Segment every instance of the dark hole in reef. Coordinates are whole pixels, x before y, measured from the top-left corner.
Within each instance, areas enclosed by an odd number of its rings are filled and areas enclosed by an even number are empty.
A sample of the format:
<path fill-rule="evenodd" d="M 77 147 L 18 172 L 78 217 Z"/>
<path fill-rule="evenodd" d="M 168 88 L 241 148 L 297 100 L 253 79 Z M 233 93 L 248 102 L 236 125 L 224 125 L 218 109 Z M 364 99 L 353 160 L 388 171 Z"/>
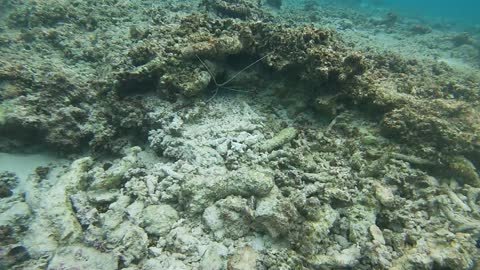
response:
<path fill-rule="evenodd" d="M 110 162 L 105 162 L 102 167 L 103 167 L 104 170 L 107 170 L 113 166 L 114 165 Z"/>
<path fill-rule="evenodd" d="M 402 232 L 403 230 L 403 225 L 401 221 L 397 220 L 391 220 L 387 215 L 380 213 L 377 217 L 376 221 L 376 225 L 381 229 L 389 229 L 395 232 Z"/>
<path fill-rule="evenodd" d="M 0 187 L 0 198 L 5 198 L 9 197 L 13 195 L 13 192 L 9 189 L 5 187 Z"/>
<path fill-rule="evenodd" d="M 89 143 L 95 138 L 95 134 L 92 132 L 88 132 L 90 133 L 85 134 L 83 138 L 81 138 L 80 143 L 81 146 L 88 146 Z"/>
<path fill-rule="evenodd" d="M 50 173 L 50 168 L 46 166 L 39 166 L 35 169 L 35 173 L 42 179 L 45 179 L 48 175 L 49 171 Z"/>
<path fill-rule="evenodd" d="M 247 54 L 233 54 L 235 55 L 230 55 L 226 57 L 225 63 L 234 69 L 240 70 L 251 64 L 261 58 L 263 56 L 254 56 Z M 251 67 L 253 68 L 257 65 L 255 65 Z M 261 63 L 256 63 L 259 64 Z"/>
<path fill-rule="evenodd" d="M 157 88 L 159 81 L 158 76 L 152 75 L 144 76 L 136 78 L 128 78 L 121 81 L 118 89 L 118 93 L 120 97 L 124 97 L 133 95 L 144 94 L 153 91 Z"/>
<path fill-rule="evenodd" d="M 453 270 L 455 269 L 447 266 L 443 266 L 438 263 L 439 262 L 434 262 L 432 268 L 434 270 Z"/>
<path fill-rule="evenodd" d="M 118 261 L 118 269 L 122 269 L 128 267 L 126 266 L 134 265 L 138 264 L 141 260 L 138 258 L 134 259 L 130 262 L 131 263 L 127 265 L 124 259 L 122 258 L 121 257 Z"/>
<path fill-rule="evenodd" d="M 112 203 L 110 202 L 100 202 L 95 204 L 95 208 L 97 209 L 99 213 L 104 213 L 108 211 L 109 207 L 109 205 Z"/>
<path fill-rule="evenodd" d="M 30 259 L 30 255 L 25 247 L 22 246 L 18 246 L 13 248 L 8 252 L 7 257 L 8 257 L 16 262 L 14 263 L 20 263 Z"/>
<path fill-rule="evenodd" d="M 338 199 L 336 198 L 332 198 L 331 201 L 331 205 L 333 209 L 345 208 L 346 207 L 352 206 L 352 202 L 347 201 Z"/>
<path fill-rule="evenodd" d="M 261 55 L 239 54 L 230 55 L 222 60 L 212 60 L 206 59 L 209 63 L 213 63 L 216 67 L 211 71 L 215 73 L 215 81 L 211 80 L 207 88 L 207 94 L 212 94 L 212 92 L 216 92 L 216 94 L 223 95 L 229 93 L 255 94 L 259 91 L 271 75 L 262 65 L 261 60 L 263 60 Z"/>
<path fill-rule="evenodd" d="M 221 80 L 217 80 L 218 84 L 230 79 L 233 75 L 234 76 L 239 72 L 245 69 L 239 76 L 237 77 L 242 78 L 242 75 L 249 73 L 256 72 L 263 72 L 262 67 L 262 61 L 254 63 L 263 57 L 263 55 L 236 54 L 227 56 L 223 64 L 225 71 L 224 73 L 229 73 L 225 74 L 220 73 L 219 76 L 225 76 L 225 78 L 221 78 Z M 231 81 L 235 83 L 235 80 Z M 252 66 L 248 67 L 250 64 Z M 247 67 L 249 68 L 244 69 Z"/>
<path fill-rule="evenodd" d="M 9 226 L 0 226 L 0 247 L 17 243 L 16 239 L 14 237 L 14 230 Z"/>
<path fill-rule="evenodd" d="M 46 132 L 42 130 L 37 129 L 34 127 L 27 127 L 23 126 L 19 123 L 6 123 L 5 125 L 0 127 L 0 149 L 7 151 L 11 148 L 16 147 L 14 148 L 22 147 L 37 146 L 42 145 L 44 141 L 46 136 Z"/>

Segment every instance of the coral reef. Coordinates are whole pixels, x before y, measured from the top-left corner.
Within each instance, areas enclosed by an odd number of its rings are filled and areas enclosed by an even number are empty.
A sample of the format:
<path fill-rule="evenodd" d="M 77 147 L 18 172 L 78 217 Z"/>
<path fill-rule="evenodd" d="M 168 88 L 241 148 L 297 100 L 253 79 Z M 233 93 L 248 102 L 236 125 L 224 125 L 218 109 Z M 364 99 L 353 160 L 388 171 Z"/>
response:
<path fill-rule="evenodd" d="M 207 10 L 211 10 L 215 12 L 221 17 L 247 19 L 251 19 L 256 20 L 271 17 L 270 15 L 260 8 L 260 0 L 239 0 L 241 1 L 233 0 L 202 0 L 202 4 Z"/>
<path fill-rule="evenodd" d="M 345 10 L 333 15 L 323 7 L 294 10 L 287 1 L 207 0 L 185 3 L 170 1 L 98 1 L 57 0 L 51 1 L 2 1 L 0 28 L 0 149 L 13 152 L 39 146 L 70 155 L 71 165 L 53 164 L 37 167 L 23 181 L 11 172 L 0 172 L 0 268 L 23 269 L 295 269 L 472 269 L 480 264 L 478 245 L 480 233 L 480 105 L 479 77 L 438 59 L 411 58 L 362 45 L 363 40 L 352 32 L 373 26 L 384 35 L 402 33 L 407 40 L 434 38 L 445 41 L 448 52 L 475 45 L 468 33 L 439 34 L 437 29 L 391 13 L 376 21 Z M 317 6 L 309 0 L 305 6 Z M 331 24 L 319 27 L 329 19 Z"/>
<path fill-rule="evenodd" d="M 0 198 L 3 198 L 11 196 L 13 194 L 12 190 L 17 184 L 18 180 L 15 174 L 10 172 L 1 172 L 0 175 Z"/>

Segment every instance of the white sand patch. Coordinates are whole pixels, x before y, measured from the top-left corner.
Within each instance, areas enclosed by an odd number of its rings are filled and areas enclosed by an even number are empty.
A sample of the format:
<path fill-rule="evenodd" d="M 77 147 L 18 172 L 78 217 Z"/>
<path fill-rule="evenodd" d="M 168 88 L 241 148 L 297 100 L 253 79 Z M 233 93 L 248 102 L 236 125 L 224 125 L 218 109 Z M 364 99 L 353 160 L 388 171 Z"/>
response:
<path fill-rule="evenodd" d="M 19 183 L 18 188 L 22 190 L 29 175 L 35 173 L 35 169 L 40 166 L 48 166 L 53 165 L 68 164 L 67 160 L 59 158 L 54 155 L 50 153 L 43 152 L 43 153 L 26 154 L 18 153 L 6 153 L 0 152 L 0 171 L 7 171 L 15 173 L 19 179 Z"/>

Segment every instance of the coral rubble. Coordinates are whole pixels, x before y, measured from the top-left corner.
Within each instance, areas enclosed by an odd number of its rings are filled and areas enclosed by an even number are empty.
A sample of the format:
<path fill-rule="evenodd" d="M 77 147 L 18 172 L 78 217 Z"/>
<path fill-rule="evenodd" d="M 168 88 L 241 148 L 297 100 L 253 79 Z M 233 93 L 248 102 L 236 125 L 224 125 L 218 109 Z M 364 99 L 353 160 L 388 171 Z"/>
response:
<path fill-rule="evenodd" d="M 463 72 L 435 59 L 416 59 L 352 45 L 349 38 L 329 28 L 311 24 L 292 24 L 287 19 L 314 20 L 323 12 L 319 7 L 305 12 L 308 18 L 294 10 L 286 15 L 287 1 L 213 0 L 193 1 L 194 6 L 172 1 L 151 2 L 106 0 L 100 1 L 55 0 L 51 1 L 1 1 L 8 8 L 1 11 L 0 36 L 0 150 L 13 152 L 18 148 L 40 146 L 72 156 L 70 166 L 42 165 L 21 182 L 13 172 L 0 172 L 0 268 L 23 269 L 440 269 L 473 269 L 480 266 L 478 245 L 480 234 L 480 106 L 479 77 Z M 436 34 L 436 30 L 427 25 L 409 24 L 393 12 L 378 20 L 366 20 L 361 26 L 381 26 L 382 31 L 404 31 L 413 39 Z M 456 47 L 475 45 L 471 37 L 462 33 L 446 39 Z M 340 23 L 350 29 L 361 15 L 350 13 L 349 22 L 344 17 Z"/>

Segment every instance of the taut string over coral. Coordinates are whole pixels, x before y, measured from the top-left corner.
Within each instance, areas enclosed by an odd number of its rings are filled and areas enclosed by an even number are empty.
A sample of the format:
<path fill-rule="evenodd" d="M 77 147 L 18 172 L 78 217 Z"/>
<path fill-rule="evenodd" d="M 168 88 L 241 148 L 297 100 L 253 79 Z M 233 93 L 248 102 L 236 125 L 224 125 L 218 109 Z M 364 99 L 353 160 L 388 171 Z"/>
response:
<path fill-rule="evenodd" d="M 251 92 L 249 91 L 245 91 L 231 88 L 226 86 L 237 77 L 245 71 L 247 70 L 268 56 L 270 54 L 266 54 L 260 58 L 245 67 L 241 70 L 236 73 L 231 77 L 222 83 L 218 83 L 213 73 L 209 68 L 207 64 L 197 55 L 196 56 L 197 58 L 205 68 L 211 77 L 215 85 L 214 94 L 206 101 L 208 102 L 210 101 L 217 95 L 219 88 L 223 88 L 231 91 L 242 92 Z"/>

